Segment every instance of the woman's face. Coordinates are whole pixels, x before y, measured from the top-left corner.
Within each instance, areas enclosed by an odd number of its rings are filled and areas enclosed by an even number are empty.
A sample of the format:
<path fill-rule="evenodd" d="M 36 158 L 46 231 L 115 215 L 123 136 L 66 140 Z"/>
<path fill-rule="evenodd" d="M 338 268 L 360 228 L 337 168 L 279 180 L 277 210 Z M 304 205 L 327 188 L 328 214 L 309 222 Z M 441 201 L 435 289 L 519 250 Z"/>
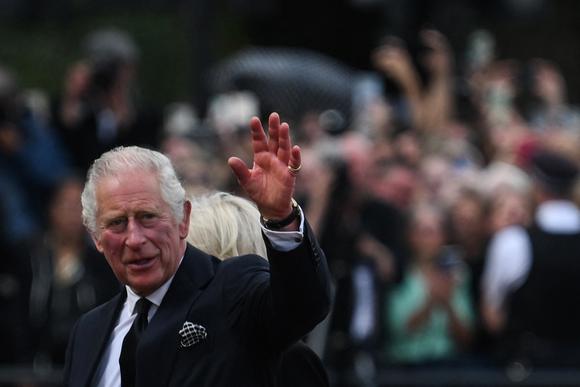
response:
<path fill-rule="evenodd" d="M 439 251 L 445 242 L 445 234 L 441 217 L 438 213 L 426 209 L 422 209 L 415 213 L 414 219 L 411 225 L 410 234 L 410 240 L 411 248 L 417 258 L 421 260 L 427 259 L 431 259 L 438 255 Z"/>

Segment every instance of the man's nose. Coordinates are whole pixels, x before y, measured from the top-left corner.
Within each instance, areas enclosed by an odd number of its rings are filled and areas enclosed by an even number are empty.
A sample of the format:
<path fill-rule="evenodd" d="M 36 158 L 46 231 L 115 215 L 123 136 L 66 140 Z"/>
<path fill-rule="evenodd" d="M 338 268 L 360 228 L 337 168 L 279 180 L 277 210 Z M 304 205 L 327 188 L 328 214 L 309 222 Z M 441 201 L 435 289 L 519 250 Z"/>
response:
<path fill-rule="evenodd" d="M 142 227 L 135 219 L 129 219 L 127 226 L 127 232 L 126 245 L 130 248 L 137 248 L 144 244 L 146 240 Z"/>

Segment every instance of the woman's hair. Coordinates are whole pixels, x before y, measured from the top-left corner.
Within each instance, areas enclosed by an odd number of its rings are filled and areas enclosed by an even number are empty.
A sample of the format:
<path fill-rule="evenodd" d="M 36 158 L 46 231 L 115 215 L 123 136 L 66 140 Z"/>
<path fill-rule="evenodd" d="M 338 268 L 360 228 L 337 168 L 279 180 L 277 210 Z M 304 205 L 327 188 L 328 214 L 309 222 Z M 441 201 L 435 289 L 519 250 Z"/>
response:
<path fill-rule="evenodd" d="M 223 260 L 235 256 L 246 254 L 256 254 L 263 257 L 267 257 L 266 248 L 262 236 L 261 228 L 259 224 L 259 212 L 253 203 L 243 198 L 223 192 L 215 192 L 215 193 L 196 196 L 190 198 L 192 206 L 188 238 L 188 242 L 200 249 Z"/>
<path fill-rule="evenodd" d="M 159 152 L 135 146 L 128 147 L 118 147 L 105 153 L 93 163 L 88 172 L 86 184 L 81 196 L 83 223 L 91 233 L 97 234 L 97 214 L 96 187 L 101 180 L 108 177 L 115 176 L 122 179 L 124 175 L 137 171 L 149 171 L 155 173 L 158 179 L 163 200 L 169 205 L 177 221 L 181 220 L 183 216 L 183 208 L 186 198 L 185 191 L 180 182 L 170 161 L 166 156 Z"/>

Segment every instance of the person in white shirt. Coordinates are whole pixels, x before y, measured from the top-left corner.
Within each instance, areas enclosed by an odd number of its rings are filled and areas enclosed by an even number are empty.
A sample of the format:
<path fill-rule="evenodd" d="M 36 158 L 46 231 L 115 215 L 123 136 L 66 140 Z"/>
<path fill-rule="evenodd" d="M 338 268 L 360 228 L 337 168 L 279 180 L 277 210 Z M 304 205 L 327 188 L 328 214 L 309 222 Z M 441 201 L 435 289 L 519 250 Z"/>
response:
<path fill-rule="evenodd" d="M 532 156 L 530 173 L 534 180 L 534 192 L 537 205 L 532 226 L 527 228 L 515 225 L 503 228 L 492 237 L 487 255 L 482 281 L 482 301 L 481 310 L 484 324 L 488 331 L 503 341 L 507 357 L 524 357 L 527 361 L 539 364 L 546 364 L 547 358 L 551 356 L 554 363 L 563 362 L 575 357 L 576 347 L 580 348 L 580 335 L 572 325 L 580 323 L 580 313 L 575 313 L 569 300 L 580 285 L 580 239 L 580 211 L 572 199 L 572 192 L 578 176 L 578 167 L 575 162 L 554 151 L 540 150 Z M 554 352 L 569 354 L 559 360 L 553 357 Z"/>

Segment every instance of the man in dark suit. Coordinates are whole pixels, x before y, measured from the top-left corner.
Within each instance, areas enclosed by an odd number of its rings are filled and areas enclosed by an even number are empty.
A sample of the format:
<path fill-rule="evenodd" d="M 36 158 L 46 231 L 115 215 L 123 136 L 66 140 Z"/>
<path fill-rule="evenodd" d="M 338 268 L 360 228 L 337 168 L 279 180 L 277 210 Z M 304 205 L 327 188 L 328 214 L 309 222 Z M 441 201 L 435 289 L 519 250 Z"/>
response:
<path fill-rule="evenodd" d="M 300 209 L 292 199 L 295 181 L 301 162 L 299 147 L 291 145 L 288 126 L 274 112 L 269 119 L 269 136 L 265 134 L 259 119 L 253 118 L 250 124 L 255 162 L 250 170 L 241 159 L 233 157 L 228 161 L 243 188 L 259 208 L 270 264 L 255 255 L 240 256 L 223 262 L 196 249 L 186 242 L 191 207 L 168 159 L 160 153 L 136 147 L 118 148 L 104 154 L 92 165 L 82 197 L 84 221 L 94 240 L 125 289 L 109 302 L 84 315 L 73 330 L 67 353 L 64 382 L 70 386 L 274 386 L 274 375 L 281 353 L 293 342 L 305 334 L 326 316 L 330 303 L 330 282 L 326 261 Z"/>

